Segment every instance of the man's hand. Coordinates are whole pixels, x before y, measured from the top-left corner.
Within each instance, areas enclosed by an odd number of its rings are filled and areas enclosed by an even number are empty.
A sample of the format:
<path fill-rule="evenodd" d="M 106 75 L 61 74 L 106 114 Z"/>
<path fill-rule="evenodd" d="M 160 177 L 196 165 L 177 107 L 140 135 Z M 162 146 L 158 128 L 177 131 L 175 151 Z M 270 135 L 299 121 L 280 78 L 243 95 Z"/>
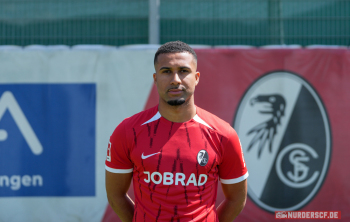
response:
<path fill-rule="evenodd" d="M 244 208 L 246 202 L 247 192 L 247 181 L 246 179 L 243 181 L 238 183 L 232 184 L 222 184 L 222 189 L 225 196 L 225 200 L 221 203 L 217 209 L 218 216 L 220 222 L 232 222 Z"/>
<path fill-rule="evenodd" d="M 134 210 L 134 203 L 127 194 L 128 189 L 129 189 L 132 177 L 132 173 L 113 173 L 106 171 L 106 185 L 107 197 L 110 205 L 115 212 L 123 222 L 131 222 L 133 218 Z"/>

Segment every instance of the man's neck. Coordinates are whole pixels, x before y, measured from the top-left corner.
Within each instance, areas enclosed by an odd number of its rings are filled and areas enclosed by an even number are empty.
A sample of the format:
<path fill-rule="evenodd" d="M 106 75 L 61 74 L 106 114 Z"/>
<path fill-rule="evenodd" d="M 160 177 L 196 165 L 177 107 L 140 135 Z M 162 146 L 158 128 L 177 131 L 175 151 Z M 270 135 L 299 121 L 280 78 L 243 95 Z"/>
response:
<path fill-rule="evenodd" d="M 158 107 L 158 110 L 162 117 L 172 122 L 185 122 L 191 120 L 196 114 L 196 107 L 195 107 L 193 98 L 188 101 L 187 100 L 184 104 L 177 106 L 172 106 L 167 103 L 161 99 L 160 99 Z"/>

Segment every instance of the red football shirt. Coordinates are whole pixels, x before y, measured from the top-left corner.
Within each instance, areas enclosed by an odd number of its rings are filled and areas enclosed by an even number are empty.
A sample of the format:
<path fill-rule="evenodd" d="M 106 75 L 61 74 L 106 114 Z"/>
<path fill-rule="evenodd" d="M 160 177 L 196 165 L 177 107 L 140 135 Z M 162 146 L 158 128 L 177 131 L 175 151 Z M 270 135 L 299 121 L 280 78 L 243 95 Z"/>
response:
<path fill-rule="evenodd" d="M 210 221 L 218 221 L 215 204 L 217 194 L 218 178 L 222 183 L 229 184 L 241 182 L 249 176 L 245 164 L 239 139 L 235 131 L 229 124 L 212 114 L 196 106 L 196 117 L 184 123 L 177 123 L 169 121 L 161 116 L 157 106 L 126 119 L 118 125 L 110 138 L 105 165 L 106 170 L 113 173 L 133 173 L 133 178 L 135 201 L 134 221 Z"/>

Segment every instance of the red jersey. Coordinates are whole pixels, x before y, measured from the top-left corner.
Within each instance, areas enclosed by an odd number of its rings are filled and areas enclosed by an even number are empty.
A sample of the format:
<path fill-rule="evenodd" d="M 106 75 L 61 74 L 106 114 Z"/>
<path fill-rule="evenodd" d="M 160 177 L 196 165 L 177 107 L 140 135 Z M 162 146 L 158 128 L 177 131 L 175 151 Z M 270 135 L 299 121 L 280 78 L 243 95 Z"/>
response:
<path fill-rule="evenodd" d="M 222 183 L 229 184 L 241 182 L 249 176 L 245 164 L 239 139 L 235 131 L 229 124 L 212 114 L 196 106 L 196 114 L 194 118 L 184 123 L 177 123 L 169 121 L 161 116 L 157 106 L 126 119 L 118 125 L 110 138 L 105 165 L 106 170 L 113 173 L 133 173 L 133 178 L 135 201 L 134 221 L 148 221 L 152 222 L 159 221 L 218 221 L 215 205 L 217 193 L 218 179 Z"/>

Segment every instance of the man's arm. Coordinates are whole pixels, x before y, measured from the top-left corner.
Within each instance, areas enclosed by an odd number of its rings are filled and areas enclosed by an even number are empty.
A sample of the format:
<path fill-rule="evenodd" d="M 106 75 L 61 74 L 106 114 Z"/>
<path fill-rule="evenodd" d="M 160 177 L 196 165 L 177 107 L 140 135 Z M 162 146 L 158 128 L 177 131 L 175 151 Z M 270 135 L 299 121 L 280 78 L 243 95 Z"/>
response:
<path fill-rule="evenodd" d="M 232 222 L 244 208 L 246 202 L 247 190 L 247 179 L 245 179 L 245 180 L 238 183 L 232 184 L 225 184 L 221 183 L 223 192 L 225 196 L 225 200 L 221 203 L 217 209 L 218 216 L 220 222 Z"/>
<path fill-rule="evenodd" d="M 110 205 L 115 212 L 123 222 L 131 222 L 133 218 L 134 210 L 134 203 L 127 194 L 128 189 L 129 189 L 132 177 L 132 173 L 113 173 L 106 171 L 106 185 L 107 197 Z"/>

